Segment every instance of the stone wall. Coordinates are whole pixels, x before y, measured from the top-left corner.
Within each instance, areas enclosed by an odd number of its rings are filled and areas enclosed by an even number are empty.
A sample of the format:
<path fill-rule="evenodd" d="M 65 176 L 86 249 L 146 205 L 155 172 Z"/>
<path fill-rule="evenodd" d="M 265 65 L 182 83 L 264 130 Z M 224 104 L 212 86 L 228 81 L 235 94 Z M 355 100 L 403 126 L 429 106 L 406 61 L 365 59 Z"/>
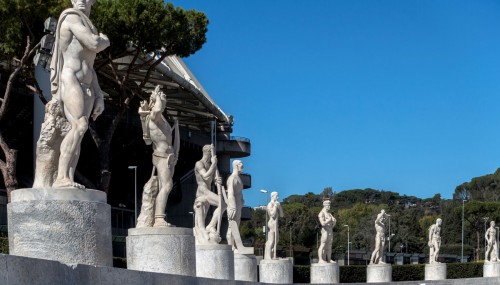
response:
<path fill-rule="evenodd" d="M 0 254 L 0 284 L 5 285 L 31 285 L 54 284 L 77 285 L 134 285 L 138 284 L 145 285 L 167 284 L 172 285 L 188 285 L 192 284 L 203 285 L 247 285 L 260 284 L 252 282 L 219 280 L 145 272 L 130 270 L 109 267 L 82 265 L 67 265 L 54 261 Z M 383 283 L 376 283 L 382 285 L 464 285 L 470 284 L 479 285 L 496 285 L 500 284 L 500 277 L 493 278 L 484 278 L 456 279 L 440 281 L 418 281 Z M 358 285 L 366 283 L 351 283 L 351 285 Z"/>

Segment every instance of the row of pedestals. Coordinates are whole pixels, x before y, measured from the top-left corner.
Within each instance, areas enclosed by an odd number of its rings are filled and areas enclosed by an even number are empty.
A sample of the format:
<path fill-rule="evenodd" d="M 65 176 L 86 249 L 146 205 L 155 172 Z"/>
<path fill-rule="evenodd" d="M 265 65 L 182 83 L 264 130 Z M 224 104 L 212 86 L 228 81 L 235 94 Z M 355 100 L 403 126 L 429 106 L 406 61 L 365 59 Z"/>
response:
<path fill-rule="evenodd" d="M 35 189 L 16 189 L 11 195 L 11 201 L 8 205 L 9 245 L 10 254 L 14 255 L 60 261 L 67 264 L 81 264 L 105 266 L 112 266 L 111 208 L 106 202 L 106 193 L 97 190 L 68 188 L 48 189 L 43 188 Z M 293 266 L 289 259 L 262 260 L 259 267 L 255 256 L 234 253 L 229 245 L 196 245 L 192 229 L 171 227 L 164 228 L 134 228 L 129 230 L 127 240 L 127 268 L 135 270 L 228 280 L 257 281 L 257 267 L 259 271 L 260 282 L 287 284 L 293 283 Z M 311 283 L 339 283 L 339 268 L 337 263 L 319 263 L 311 265 Z M 367 283 L 392 282 L 392 268 L 390 264 L 379 264 L 367 266 Z M 446 263 L 435 263 L 425 265 L 425 280 L 446 280 Z M 484 277 L 500 277 L 500 262 L 486 262 L 484 266 Z"/>

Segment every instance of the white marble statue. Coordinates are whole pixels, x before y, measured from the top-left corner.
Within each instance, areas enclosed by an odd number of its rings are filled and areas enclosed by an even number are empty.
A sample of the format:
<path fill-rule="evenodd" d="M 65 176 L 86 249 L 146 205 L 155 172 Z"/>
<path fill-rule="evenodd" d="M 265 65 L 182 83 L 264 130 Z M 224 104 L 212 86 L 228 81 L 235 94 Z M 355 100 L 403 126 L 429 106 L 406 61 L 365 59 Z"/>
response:
<path fill-rule="evenodd" d="M 231 245 L 235 253 L 244 254 L 254 254 L 253 247 L 245 247 L 243 246 L 239 230 L 239 226 L 241 221 L 241 212 L 244 204 L 243 195 L 243 184 L 240 175 L 243 171 L 243 162 L 239 160 L 234 160 L 232 164 L 233 169 L 231 174 L 227 180 L 227 209 L 228 223 L 229 225 L 226 237 L 229 245 Z"/>
<path fill-rule="evenodd" d="M 51 92 L 53 97 L 52 102 L 47 108 L 53 108 L 53 104 L 61 108 L 61 113 L 68 122 L 71 128 L 55 124 L 58 119 L 48 118 L 52 123 L 44 124 L 37 147 L 37 155 L 35 179 L 34 187 L 69 187 L 84 188 L 84 186 L 74 182 L 74 174 L 80 153 L 81 141 L 88 127 L 90 115 L 94 121 L 104 110 L 103 95 L 98 83 L 96 73 L 93 67 L 96 54 L 108 47 L 110 43 L 108 37 L 99 33 L 89 19 L 91 7 L 97 0 L 72 0 L 73 7 L 62 12 L 60 16 L 55 34 L 55 42 L 51 65 Z M 64 130 L 54 131 L 53 128 L 64 128 Z"/>
<path fill-rule="evenodd" d="M 194 233 L 197 244 L 217 244 L 221 241 L 220 234 L 220 225 L 222 215 L 226 208 L 226 204 L 222 196 L 226 192 L 222 189 L 221 178 L 217 175 L 217 158 L 214 152 L 214 147 L 211 145 L 205 145 L 203 148 L 203 155 L 201 160 L 197 161 L 194 169 L 196 180 L 198 186 L 194 203 L 195 222 Z M 205 226 L 205 222 L 210 205 L 217 207 L 214 212 L 211 220 L 209 224 Z M 218 194 L 212 192 L 212 184 L 214 181 L 218 190 Z"/>
<path fill-rule="evenodd" d="M 266 209 L 268 213 L 269 217 L 268 226 L 268 234 L 266 243 L 265 248 L 264 259 L 269 260 L 273 259 L 277 259 L 276 253 L 276 248 L 279 238 L 279 234 L 278 219 L 284 216 L 282 208 L 278 200 L 278 192 L 271 192 L 271 200 L 268 204 Z"/>
<path fill-rule="evenodd" d="M 385 241 L 385 225 L 384 223 L 387 216 L 385 212 L 386 211 L 382 209 L 380 213 L 378 214 L 374 224 L 375 224 L 376 233 L 375 242 L 375 248 L 371 256 L 370 264 L 384 264 L 386 263 L 382 261 L 384 255 Z"/>
<path fill-rule="evenodd" d="M 428 245 L 430 249 L 429 260 L 430 264 L 434 263 L 438 263 L 438 256 L 441 245 L 441 238 L 440 234 L 441 230 L 442 219 L 438 218 L 435 224 L 431 225 L 429 228 L 429 238 Z"/>
<path fill-rule="evenodd" d="M 152 176 L 145 186 L 143 194 L 143 201 L 137 223 L 137 227 L 162 227 L 171 226 L 166 220 L 165 212 L 168 196 L 173 186 L 173 181 L 172 179 L 179 152 L 180 139 L 178 122 L 177 119 L 172 127 L 162 114 L 166 107 L 166 95 L 160 90 L 160 86 L 157 86 L 151 95 L 149 101 L 142 101 L 139 111 L 143 128 L 143 137 L 147 144 L 152 144 L 153 148 L 152 162 L 154 167 Z M 154 175 L 156 169 L 157 175 Z"/>
<path fill-rule="evenodd" d="M 491 221 L 490 226 L 487 230 L 485 234 L 485 238 L 487 243 L 487 246 L 485 254 L 485 260 L 488 262 L 499 262 L 500 260 L 498 254 L 497 230 L 495 227 L 495 221 Z"/>
<path fill-rule="evenodd" d="M 330 212 L 330 208 L 331 202 L 327 200 L 323 202 L 323 208 L 318 215 L 318 218 L 322 226 L 321 233 L 321 243 L 318 249 L 318 255 L 319 263 L 324 263 L 335 262 L 331 259 L 332 249 L 333 233 L 333 229 L 336 224 L 336 220 Z"/>

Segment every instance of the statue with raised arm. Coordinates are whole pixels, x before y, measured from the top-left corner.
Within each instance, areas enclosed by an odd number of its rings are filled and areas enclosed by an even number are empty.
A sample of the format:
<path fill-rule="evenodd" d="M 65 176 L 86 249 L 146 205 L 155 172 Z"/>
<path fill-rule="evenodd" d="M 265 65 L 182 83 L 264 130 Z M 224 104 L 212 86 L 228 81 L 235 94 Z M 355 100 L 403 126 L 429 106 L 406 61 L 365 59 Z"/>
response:
<path fill-rule="evenodd" d="M 429 264 L 435 263 L 439 263 L 438 260 L 438 256 L 441 245 L 441 238 L 440 233 L 441 229 L 442 219 L 438 218 L 435 224 L 434 224 L 429 227 L 429 238 L 428 245 L 430 249 L 429 260 Z"/>
<path fill-rule="evenodd" d="M 99 86 L 96 73 L 93 67 L 96 54 L 108 47 L 110 43 L 106 35 L 100 34 L 89 19 L 91 8 L 96 0 L 72 0 L 73 7 L 62 12 L 59 18 L 55 36 L 55 42 L 51 65 L 51 92 L 53 98 L 46 111 L 46 122 L 42 128 L 40 138 L 37 144 L 37 155 L 35 179 L 34 187 L 67 187 L 84 188 L 84 186 L 74 182 L 74 174 L 80 153 L 81 142 L 88 127 L 90 115 L 94 121 L 104 110 L 103 94 Z M 65 127 L 62 123 L 54 124 L 58 119 L 50 118 L 55 114 L 49 113 L 54 106 L 60 110 L 55 116 L 63 117 L 68 123 L 70 128 Z M 63 129 L 55 132 L 53 128 Z"/>
<path fill-rule="evenodd" d="M 497 230 L 495 227 L 495 221 L 491 221 L 490 226 L 487 230 L 485 234 L 485 239 L 487 243 L 487 246 L 485 254 L 485 260 L 488 262 L 499 262 L 500 260 L 498 254 Z"/>
<path fill-rule="evenodd" d="M 277 259 L 277 255 L 276 248 L 279 238 L 279 234 L 278 221 L 279 218 L 284 216 L 282 208 L 278 200 L 278 192 L 271 192 L 271 200 L 268 204 L 266 209 L 269 216 L 268 225 L 268 235 L 265 247 L 264 259 L 269 260 L 273 259 Z"/>
<path fill-rule="evenodd" d="M 318 255 L 319 263 L 324 263 L 335 262 L 331 259 L 332 249 L 333 233 L 333 229 L 336 224 L 336 220 L 330 212 L 330 207 L 331 203 L 328 199 L 323 202 L 323 208 L 318 215 L 318 218 L 322 227 L 321 232 L 321 241 L 320 245 L 318 249 Z"/>
<path fill-rule="evenodd" d="M 166 95 L 160 90 L 160 86 L 157 86 L 151 95 L 149 101 L 142 101 L 139 108 L 139 112 L 143 129 L 143 137 L 147 145 L 152 143 L 153 149 L 152 161 L 153 165 L 153 171 L 152 176 L 146 184 L 144 188 L 141 210 L 136 227 L 161 227 L 172 226 L 167 222 L 165 213 L 168 197 L 173 186 L 173 180 L 174 170 L 178 159 L 180 140 L 178 121 L 176 119 L 173 127 L 170 125 L 162 114 L 166 107 Z M 157 175 L 154 175 L 156 171 Z"/>
<path fill-rule="evenodd" d="M 384 264 L 386 263 L 382 261 L 383 254 L 384 256 L 385 238 L 385 224 L 384 224 L 386 216 L 387 216 L 384 209 L 383 208 L 379 214 L 378 214 L 374 224 L 375 224 L 376 233 L 375 242 L 375 248 L 371 256 L 370 264 Z"/>
<path fill-rule="evenodd" d="M 214 181 L 218 188 L 222 188 L 221 184 L 221 178 L 216 175 L 217 171 L 217 158 L 215 154 L 213 145 L 206 145 L 202 148 L 203 154 L 202 158 L 196 162 L 194 171 L 197 184 L 198 185 L 193 208 L 195 217 L 194 233 L 197 244 L 217 244 L 221 241 L 220 234 L 220 224 L 219 224 L 221 216 L 225 210 L 226 205 L 221 196 L 222 192 L 217 194 L 212 191 L 212 184 Z M 210 222 L 206 227 L 205 222 L 210 205 L 216 207 Z"/>

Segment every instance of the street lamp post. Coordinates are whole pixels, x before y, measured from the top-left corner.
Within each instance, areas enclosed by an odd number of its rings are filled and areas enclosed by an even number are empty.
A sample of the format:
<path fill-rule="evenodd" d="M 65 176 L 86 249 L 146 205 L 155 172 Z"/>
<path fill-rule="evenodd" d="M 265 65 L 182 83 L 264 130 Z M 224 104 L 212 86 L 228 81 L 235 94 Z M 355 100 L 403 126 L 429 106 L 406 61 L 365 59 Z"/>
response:
<path fill-rule="evenodd" d="M 264 223 L 265 235 L 265 240 L 267 243 L 267 236 L 268 232 L 267 225 L 268 216 L 267 211 L 268 197 L 267 193 L 269 192 L 267 190 L 261 189 L 260 192 L 264 194 L 266 197 L 266 202 L 264 208 L 266 214 L 266 218 Z"/>
<path fill-rule="evenodd" d="M 292 257 L 292 251 L 293 253 L 292 248 L 292 228 L 293 224 L 292 221 L 289 221 L 290 231 L 290 257 Z"/>
<path fill-rule="evenodd" d="M 500 240 L 499 236 L 500 238 L 500 234 L 499 232 L 500 228 L 498 227 L 494 227 L 496 228 L 497 238 L 497 257 L 499 257 L 500 255 L 500 248 L 499 244 Z"/>
<path fill-rule="evenodd" d="M 134 226 L 135 226 L 137 222 L 137 166 L 129 166 L 128 169 L 133 169 L 134 171 L 134 217 L 135 215 Z"/>
<path fill-rule="evenodd" d="M 462 264 L 463 260 L 463 256 L 464 244 L 463 246 L 464 238 L 464 204 L 466 200 L 462 200 L 462 222 L 461 245 L 461 259 L 460 261 Z"/>
<path fill-rule="evenodd" d="M 195 226 L 195 217 L 194 212 L 191 211 L 187 213 L 192 215 L 192 219 L 193 225 L 192 227 L 194 228 Z"/>
<path fill-rule="evenodd" d="M 391 250 L 391 240 L 394 235 L 395 237 L 395 234 L 390 234 L 388 238 L 389 243 L 389 247 L 387 248 L 389 249 L 388 251 L 390 254 Z"/>
<path fill-rule="evenodd" d="M 350 229 L 349 225 L 345 224 L 347 225 L 344 225 L 345 228 L 346 226 L 348 231 L 347 235 L 348 239 L 347 246 L 347 258 L 348 264 L 347 264 L 349 267 L 350 263 L 350 250 L 349 252 L 350 245 L 349 247 L 350 243 Z"/>
<path fill-rule="evenodd" d="M 391 215 L 387 214 L 386 215 L 389 219 L 389 253 L 391 249 L 391 240 L 390 242 L 391 238 Z"/>

